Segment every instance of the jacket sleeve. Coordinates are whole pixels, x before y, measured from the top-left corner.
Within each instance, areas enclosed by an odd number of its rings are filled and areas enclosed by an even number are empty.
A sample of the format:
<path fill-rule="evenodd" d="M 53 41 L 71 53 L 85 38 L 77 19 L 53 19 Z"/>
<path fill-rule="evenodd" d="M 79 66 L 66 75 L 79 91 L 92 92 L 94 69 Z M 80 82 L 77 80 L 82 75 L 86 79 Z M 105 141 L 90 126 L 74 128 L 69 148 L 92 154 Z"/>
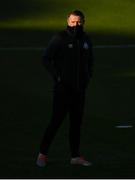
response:
<path fill-rule="evenodd" d="M 61 41 L 59 36 L 57 35 L 53 37 L 49 43 L 47 47 L 44 51 L 43 56 L 43 64 L 46 68 L 50 74 L 53 78 L 54 80 L 58 80 L 59 76 L 59 71 L 56 65 L 58 63 L 56 62 L 58 59 L 58 53 L 60 50 Z"/>

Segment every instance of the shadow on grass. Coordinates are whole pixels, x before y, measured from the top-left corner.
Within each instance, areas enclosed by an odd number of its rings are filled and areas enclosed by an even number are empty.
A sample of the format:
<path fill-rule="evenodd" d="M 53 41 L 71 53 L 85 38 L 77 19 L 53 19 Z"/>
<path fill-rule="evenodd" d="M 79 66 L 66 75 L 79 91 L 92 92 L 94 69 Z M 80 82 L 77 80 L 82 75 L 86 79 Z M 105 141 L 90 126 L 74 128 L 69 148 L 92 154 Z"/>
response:
<path fill-rule="evenodd" d="M 56 29 L 52 29 L 48 30 L 44 29 L 45 30 L 37 29 L 14 29 L 6 28 L 8 29 L 1 28 L 0 31 L 1 36 L 0 37 L 0 47 L 45 47 L 49 41 L 52 36 L 56 33 L 60 31 L 61 30 Z M 109 45 L 114 44 L 135 44 L 135 36 L 133 35 L 122 35 L 114 33 L 102 32 L 95 31 L 95 32 L 90 31 L 88 32 L 87 32 L 90 36 L 94 45 L 98 44 L 99 45 L 105 44 Z"/>
<path fill-rule="evenodd" d="M 34 0 L 16 0 L 8 1 L 10 0 L 5 0 L 1 2 L 0 9 L 0 20 L 4 21 L 27 17 L 35 17 L 36 15 L 40 15 L 42 13 L 46 15 L 46 16 L 50 16 L 49 15 L 51 11 L 51 16 L 54 13 L 56 13 L 56 3 L 49 0 L 44 0 L 46 1 L 39 0 L 38 3 Z M 57 4 L 58 6 L 58 1 Z"/>

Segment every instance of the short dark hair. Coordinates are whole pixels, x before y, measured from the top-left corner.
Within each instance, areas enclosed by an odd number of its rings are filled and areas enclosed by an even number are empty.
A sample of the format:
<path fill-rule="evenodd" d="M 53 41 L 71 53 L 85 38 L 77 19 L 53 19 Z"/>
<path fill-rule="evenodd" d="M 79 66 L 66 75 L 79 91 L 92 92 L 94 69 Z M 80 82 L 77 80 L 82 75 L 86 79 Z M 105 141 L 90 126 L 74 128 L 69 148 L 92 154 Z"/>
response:
<path fill-rule="evenodd" d="M 80 16 L 83 21 L 85 18 L 84 14 L 79 10 L 73 10 L 75 11 L 71 11 L 68 15 L 67 17 L 68 17 L 69 19 L 70 15 Z"/>

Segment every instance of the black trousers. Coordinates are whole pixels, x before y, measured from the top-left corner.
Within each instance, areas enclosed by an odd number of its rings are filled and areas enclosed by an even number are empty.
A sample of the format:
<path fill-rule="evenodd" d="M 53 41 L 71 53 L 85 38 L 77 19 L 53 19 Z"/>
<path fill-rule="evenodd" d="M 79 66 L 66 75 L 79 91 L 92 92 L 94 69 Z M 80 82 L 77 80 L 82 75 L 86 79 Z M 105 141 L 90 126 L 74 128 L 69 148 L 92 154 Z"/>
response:
<path fill-rule="evenodd" d="M 69 114 L 69 119 L 70 123 L 69 128 L 69 141 L 71 153 L 71 157 L 76 157 L 80 155 L 79 149 L 80 145 L 80 133 L 83 116 L 84 112 L 85 96 L 85 90 L 74 91 L 74 90 L 67 88 L 66 88 L 60 84 L 57 84 L 54 89 L 53 99 L 53 103 L 52 118 L 46 130 L 41 143 L 40 150 L 41 153 L 47 155 L 49 150 L 49 148 L 57 132 L 57 131 L 65 118 L 68 112 Z"/>

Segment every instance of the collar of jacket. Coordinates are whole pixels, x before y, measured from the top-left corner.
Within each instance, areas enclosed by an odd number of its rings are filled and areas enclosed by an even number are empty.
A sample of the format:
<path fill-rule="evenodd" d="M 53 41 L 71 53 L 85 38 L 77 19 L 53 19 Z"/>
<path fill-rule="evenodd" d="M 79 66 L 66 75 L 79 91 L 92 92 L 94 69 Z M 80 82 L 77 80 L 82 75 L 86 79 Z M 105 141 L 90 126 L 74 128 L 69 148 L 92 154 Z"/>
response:
<path fill-rule="evenodd" d="M 81 39 L 83 37 L 84 33 L 85 32 L 81 31 L 83 32 L 78 35 L 73 34 L 73 33 L 69 26 L 67 26 L 67 28 L 65 30 L 69 36 L 73 38 L 74 39 Z"/>

